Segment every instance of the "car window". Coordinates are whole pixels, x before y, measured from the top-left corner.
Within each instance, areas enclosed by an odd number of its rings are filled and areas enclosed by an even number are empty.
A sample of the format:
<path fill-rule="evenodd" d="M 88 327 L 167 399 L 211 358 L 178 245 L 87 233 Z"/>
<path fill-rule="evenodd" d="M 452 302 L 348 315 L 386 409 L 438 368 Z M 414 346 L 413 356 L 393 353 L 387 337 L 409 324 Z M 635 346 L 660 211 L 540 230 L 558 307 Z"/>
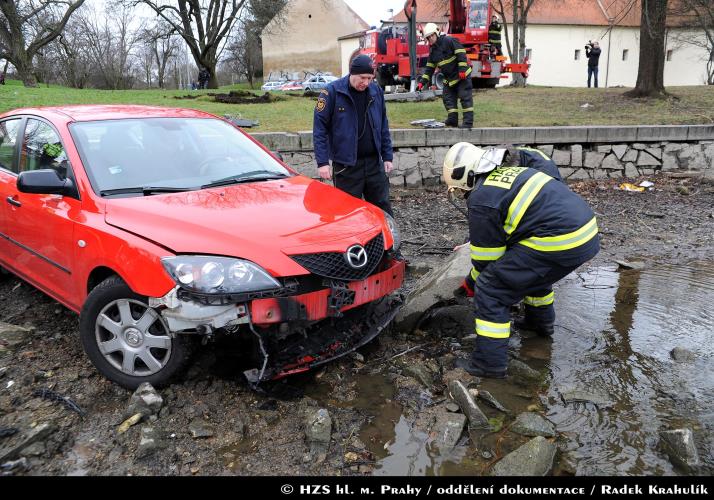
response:
<path fill-rule="evenodd" d="M 16 172 L 18 172 L 14 165 L 14 161 L 16 150 L 15 148 L 19 129 L 21 123 L 21 119 L 11 119 L 0 122 L 0 168 Z"/>
<path fill-rule="evenodd" d="M 149 118 L 79 122 L 70 125 L 70 131 L 77 145 L 85 169 L 96 192 L 137 187 L 168 187 L 194 189 L 233 176 L 249 173 L 253 176 L 261 173 L 285 175 L 291 175 L 273 156 L 267 153 L 234 127 L 219 119 Z"/>
<path fill-rule="evenodd" d="M 26 171 L 42 169 L 52 169 L 56 170 L 62 179 L 67 178 L 68 160 L 66 153 L 59 136 L 55 130 L 48 124 L 42 121 L 35 119 L 28 119 L 25 127 L 20 167 L 20 171 Z"/>

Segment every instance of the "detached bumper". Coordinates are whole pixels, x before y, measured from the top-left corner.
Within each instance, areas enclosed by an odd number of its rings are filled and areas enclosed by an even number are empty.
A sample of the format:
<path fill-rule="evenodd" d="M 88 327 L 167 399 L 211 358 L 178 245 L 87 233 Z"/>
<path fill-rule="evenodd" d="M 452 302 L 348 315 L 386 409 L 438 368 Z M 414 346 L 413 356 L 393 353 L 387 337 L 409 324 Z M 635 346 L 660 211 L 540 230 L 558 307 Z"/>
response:
<path fill-rule="evenodd" d="M 394 260 L 389 268 L 362 281 L 348 283 L 343 289 L 326 289 L 300 295 L 283 298 L 254 299 L 250 305 L 252 322 L 257 325 L 264 325 L 299 320 L 315 321 L 327 318 L 381 298 L 400 288 L 404 278 L 405 266 L 404 262 Z"/>

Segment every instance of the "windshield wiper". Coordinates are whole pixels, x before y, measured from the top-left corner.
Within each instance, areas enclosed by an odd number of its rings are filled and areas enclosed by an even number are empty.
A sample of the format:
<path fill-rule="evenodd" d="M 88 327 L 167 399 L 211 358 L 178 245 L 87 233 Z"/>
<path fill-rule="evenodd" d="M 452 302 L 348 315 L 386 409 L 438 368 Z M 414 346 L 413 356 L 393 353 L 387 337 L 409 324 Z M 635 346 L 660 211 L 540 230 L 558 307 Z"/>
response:
<path fill-rule="evenodd" d="M 255 170 L 223 178 L 201 186 L 201 189 L 203 189 L 224 186 L 249 182 L 258 181 L 279 179 L 287 177 L 289 176 L 287 174 L 274 172 L 267 172 L 264 170 Z"/>
<path fill-rule="evenodd" d="M 136 187 L 130 187 L 113 189 L 103 190 L 99 191 L 101 196 L 141 193 L 145 196 L 155 193 L 164 193 L 183 192 L 192 190 L 194 188 L 182 187 L 156 186 L 138 186 Z"/>

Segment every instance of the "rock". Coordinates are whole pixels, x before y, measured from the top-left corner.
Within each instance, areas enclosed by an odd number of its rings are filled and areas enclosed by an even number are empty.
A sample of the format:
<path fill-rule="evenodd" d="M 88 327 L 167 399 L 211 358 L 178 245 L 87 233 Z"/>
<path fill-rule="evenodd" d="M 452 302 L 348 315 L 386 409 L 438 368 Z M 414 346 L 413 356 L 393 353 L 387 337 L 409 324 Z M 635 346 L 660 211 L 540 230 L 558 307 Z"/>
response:
<path fill-rule="evenodd" d="M 400 363 L 400 367 L 405 375 L 410 377 L 420 382 L 422 385 L 428 389 L 432 388 L 434 384 L 434 375 L 425 364 L 419 364 L 402 361 Z"/>
<path fill-rule="evenodd" d="M 658 147 L 654 148 L 647 148 L 645 151 L 657 159 L 660 160 L 662 159 L 662 150 Z"/>
<path fill-rule="evenodd" d="M 458 442 L 465 427 L 467 418 L 464 414 L 456 413 L 450 413 L 444 410 L 436 414 L 436 419 L 431 432 L 435 435 L 433 443 L 437 447 L 443 452 L 447 452 L 454 448 Z"/>
<path fill-rule="evenodd" d="M 455 368 L 455 369 L 445 372 L 442 377 L 442 382 L 448 387 L 453 380 L 459 380 L 463 382 L 467 385 L 473 382 L 475 378 L 467 372 L 461 368 Z"/>
<path fill-rule="evenodd" d="M 446 410 L 449 412 L 454 413 L 458 413 L 460 410 L 460 408 L 458 404 L 454 403 L 447 403 L 445 406 Z"/>
<path fill-rule="evenodd" d="M 149 456 L 158 450 L 160 441 L 159 438 L 159 433 L 154 427 L 148 426 L 143 426 L 141 430 L 141 435 L 139 445 L 138 445 L 136 454 L 138 458 Z"/>
<path fill-rule="evenodd" d="M 477 394 L 478 398 L 482 400 L 494 408 L 504 413 L 510 413 L 510 411 L 506 408 L 498 401 L 497 401 L 495 397 L 491 395 L 491 393 L 487 391 L 482 389 Z"/>
<path fill-rule="evenodd" d="M 699 459 L 693 436 L 691 429 L 676 429 L 669 431 L 664 431 L 660 433 L 660 443 L 672 462 L 689 473 L 691 470 L 699 465 Z"/>
<path fill-rule="evenodd" d="M 310 455 L 318 464 L 325 460 L 331 437 L 332 423 L 331 417 L 327 409 L 322 408 L 308 410 L 304 421 L 306 441 L 310 449 Z"/>
<path fill-rule="evenodd" d="M 572 145 L 570 149 L 571 153 L 571 160 L 570 165 L 573 167 L 583 167 L 583 150 L 582 145 Z"/>
<path fill-rule="evenodd" d="M 598 145 L 596 148 L 597 152 L 606 153 L 606 154 L 611 152 L 612 150 L 612 146 L 610 145 Z"/>
<path fill-rule="evenodd" d="M 696 356 L 693 352 L 689 350 L 682 347 L 675 347 L 670 353 L 670 355 L 675 361 L 680 362 L 690 362 L 695 360 Z"/>
<path fill-rule="evenodd" d="M 34 330 L 7 323 L 0 322 L 0 345 L 3 345 L 7 349 L 12 351 L 26 344 L 31 340 L 31 336 Z"/>
<path fill-rule="evenodd" d="M 576 402 L 592 403 L 599 408 L 607 408 L 613 405 L 613 404 L 608 394 L 599 394 L 577 389 L 569 389 L 562 392 L 562 398 L 566 404 Z"/>
<path fill-rule="evenodd" d="M 641 270 L 645 269 L 646 265 L 644 262 L 638 261 L 631 261 L 633 262 L 622 260 L 615 260 L 616 263 L 621 267 L 625 269 Z"/>
<path fill-rule="evenodd" d="M 557 149 L 553 151 L 552 160 L 559 166 L 563 166 L 567 167 L 571 165 L 571 156 L 570 152 L 558 150 Z"/>
<path fill-rule="evenodd" d="M 409 173 L 405 177 L 405 183 L 407 187 L 422 187 L 423 181 L 421 172 L 417 169 L 416 169 Z"/>
<path fill-rule="evenodd" d="M 213 427 L 203 419 L 199 418 L 192 421 L 189 425 L 189 431 L 191 434 L 192 438 L 197 439 L 208 438 L 213 437 L 215 433 Z"/>
<path fill-rule="evenodd" d="M 150 383 L 146 382 L 140 385 L 132 395 L 128 407 L 124 413 L 125 417 L 134 415 L 138 413 L 145 417 L 158 414 L 163 404 L 163 400 Z"/>
<path fill-rule="evenodd" d="M 605 156 L 605 153 L 593 152 L 590 151 L 585 153 L 585 158 L 584 167 L 591 169 L 599 168 Z"/>
<path fill-rule="evenodd" d="M 17 458 L 23 450 L 35 443 L 45 441 L 48 437 L 57 432 L 58 428 L 54 423 L 42 423 L 33 428 L 13 446 L 1 449 L 0 450 L 0 463 Z"/>
<path fill-rule="evenodd" d="M 30 466 L 26 458 L 23 457 L 17 460 L 10 461 L 0 464 L 0 470 L 7 473 L 14 472 L 23 472 L 29 470 Z"/>
<path fill-rule="evenodd" d="M 434 305 L 440 302 L 453 299 L 453 293 L 461 284 L 464 278 L 471 268 L 470 253 L 469 245 L 463 245 L 448 257 L 443 265 L 434 269 L 418 281 L 413 289 L 409 294 L 393 323 L 397 330 L 411 332 L 426 311 L 430 310 Z"/>
<path fill-rule="evenodd" d="M 679 161 L 681 168 L 692 170 L 703 170 L 707 168 L 707 160 L 702 149 L 701 145 L 696 144 L 694 145 L 689 145 L 681 150 L 679 153 Z"/>
<path fill-rule="evenodd" d="M 43 442 L 35 442 L 24 448 L 20 453 L 21 456 L 26 457 L 35 457 L 43 455 L 46 451 L 46 444 Z"/>
<path fill-rule="evenodd" d="M 632 145 L 633 149 L 639 150 L 643 150 L 647 148 L 647 145 L 642 143 L 635 143 Z"/>
<path fill-rule="evenodd" d="M 646 151 L 642 151 L 640 154 L 636 164 L 638 167 L 653 166 L 659 166 L 662 162 L 656 158 Z"/>
<path fill-rule="evenodd" d="M 519 414 L 514 423 L 510 426 L 510 430 L 521 435 L 532 437 L 536 436 L 551 437 L 555 437 L 555 432 L 554 425 L 537 413 L 529 412 L 526 412 Z"/>
<path fill-rule="evenodd" d="M 350 354 L 350 357 L 357 362 L 360 363 L 364 364 L 365 363 L 365 359 L 363 355 L 355 351 Z"/>
<path fill-rule="evenodd" d="M 619 144 L 621 145 L 616 145 L 612 146 L 612 151 L 619 160 L 622 160 L 628 149 L 628 146 L 624 144 Z"/>
<path fill-rule="evenodd" d="M 629 149 L 621 159 L 624 162 L 636 162 L 638 158 L 639 153 L 637 150 L 633 149 Z"/>
<path fill-rule="evenodd" d="M 635 164 L 631 162 L 626 162 L 625 167 L 624 173 L 625 177 L 632 178 L 637 177 L 639 176 L 639 172 Z"/>
<path fill-rule="evenodd" d="M 539 435 L 507 455 L 496 464 L 491 471 L 491 476 L 545 476 L 551 470 L 556 450 L 556 445 Z"/>
<path fill-rule="evenodd" d="M 614 170 L 623 170 L 623 164 L 617 158 L 614 154 L 608 154 L 604 159 L 601 165 L 601 169 Z"/>
<path fill-rule="evenodd" d="M 531 368 L 526 364 L 516 359 L 512 359 L 509 361 L 508 372 L 509 376 L 512 377 L 531 382 L 539 381 L 541 378 L 541 374 L 535 370 Z"/>
<path fill-rule="evenodd" d="M 547 156 L 552 157 L 553 152 L 554 148 L 554 145 L 541 145 L 536 148 L 538 149 L 547 155 Z"/>
<path fill-rule="evenodd" d="M 464 414 L 468 419 L 470 429 L 489 429 L 490 425 L 488 419 L 475 402 L 472 396 L 464 384 L 457 380 L 453 380 L 448 387 L 450 395 L 459 406 Z"/>

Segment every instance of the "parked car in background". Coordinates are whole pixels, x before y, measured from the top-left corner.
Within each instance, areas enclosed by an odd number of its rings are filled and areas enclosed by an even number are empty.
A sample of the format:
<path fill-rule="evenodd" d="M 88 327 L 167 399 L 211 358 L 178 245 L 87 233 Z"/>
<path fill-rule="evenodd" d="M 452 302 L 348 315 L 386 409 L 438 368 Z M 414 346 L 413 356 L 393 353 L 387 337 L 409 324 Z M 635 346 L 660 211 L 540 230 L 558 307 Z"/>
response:
<path fill-rule="evenodd" d="M 329 75 L 314 75 L 303 82 L 303 88 L 306 90 L 312 90 L 314 91 L 323 89 L 330 83 L 338 79 L 336 77 Z"/>
<path fill-rule="evenodd" d="M 281 90 L 281 87 L 287 82 L 283 80 L 279 81 L 270 81 L 266 82 L 261 86 L 261 90 L 266 91 L 267 91 Z"/>
<path fill-rule="evenodd" d="M 375 337 L 398 311 L 399 299 L 390 295 L 402 285 L 405 263 L 396 257 L 400 241 L 393 219 L 380 209 L 328 185 L 297 174 L 247 134 L 225 120 L 198 110 L 137 106 L 86 105 L 49 108 L 27 108 L 0 114 L 0 213 L 0 265 L 80 315 L 79 336 L 87 356 L 103 376 L 131 390 L 146 382 L 165 386 L 185 366 L 191 346 L 226 334 L 242 344 L 241 351 L 249 355 L 245 375 L 252 384 L 302 372 L 349 353 Z"/>
<path fill-rule="evenodd" d="M 289 81 L 280 87 L 280 90 L 285 91 L 300 91 L 304 90 L 304 88 L 302 82 L 298 81 Z"/>

